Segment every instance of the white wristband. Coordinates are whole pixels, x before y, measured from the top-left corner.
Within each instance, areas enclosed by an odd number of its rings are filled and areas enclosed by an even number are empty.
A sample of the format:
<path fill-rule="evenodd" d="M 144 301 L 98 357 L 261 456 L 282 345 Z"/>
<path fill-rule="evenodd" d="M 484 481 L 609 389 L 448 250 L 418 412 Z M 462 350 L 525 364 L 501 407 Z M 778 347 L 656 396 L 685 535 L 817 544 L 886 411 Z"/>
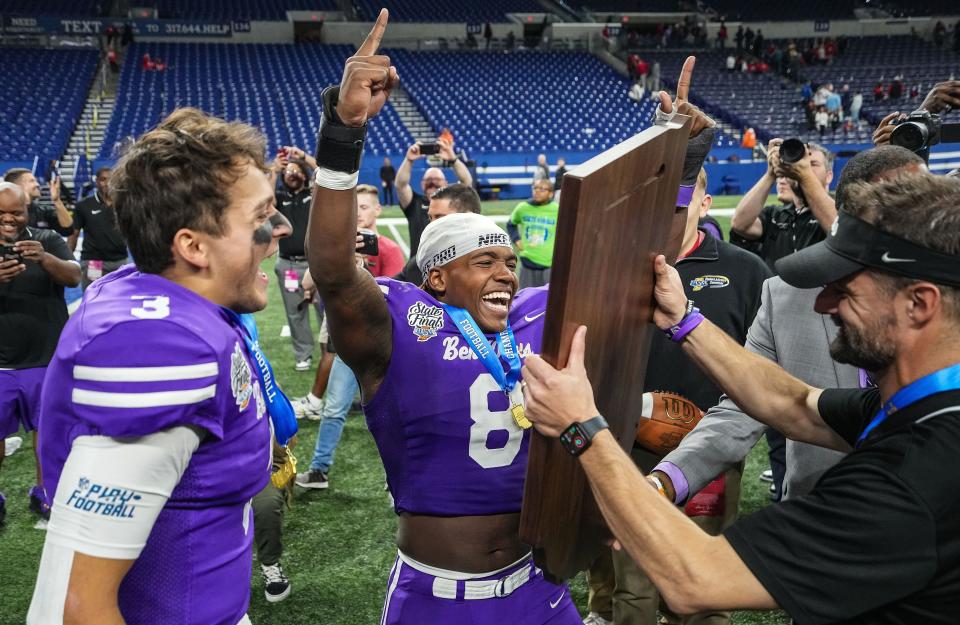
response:
<path fill-rule="evenodd" d="M 349 190 L 357 187 L 359 176 L 359 171 L 352 173 L 346 173 L 320 167 L 318 167 L 315 172 L 314 181 L 316 185 L 327 189 L 336 190 Z"/>

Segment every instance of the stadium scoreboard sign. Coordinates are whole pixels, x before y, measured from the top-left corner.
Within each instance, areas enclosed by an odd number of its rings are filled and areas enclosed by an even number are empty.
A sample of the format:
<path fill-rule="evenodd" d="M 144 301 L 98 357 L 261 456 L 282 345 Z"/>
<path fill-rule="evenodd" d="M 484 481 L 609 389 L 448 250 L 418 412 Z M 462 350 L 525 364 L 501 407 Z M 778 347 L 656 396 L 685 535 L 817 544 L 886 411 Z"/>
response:
<path fill-rule="evenodd" d="M 218 23 L 197 21 L 136 19 L 123 21 L 108 19 L 91 18 L 87 19 L 70 19 L 45 16 L 34 16 L 30 17 L 6 15 L 1 19 L 3 35 L 38 35 L 51 34 L 82 36 L 101 35 L 112 24 L 121 32 L 125 24 L 131 24 L 135 36 L 154 37 L 231 37 L 234 32 L 250 32 L 250 22 Z"/>

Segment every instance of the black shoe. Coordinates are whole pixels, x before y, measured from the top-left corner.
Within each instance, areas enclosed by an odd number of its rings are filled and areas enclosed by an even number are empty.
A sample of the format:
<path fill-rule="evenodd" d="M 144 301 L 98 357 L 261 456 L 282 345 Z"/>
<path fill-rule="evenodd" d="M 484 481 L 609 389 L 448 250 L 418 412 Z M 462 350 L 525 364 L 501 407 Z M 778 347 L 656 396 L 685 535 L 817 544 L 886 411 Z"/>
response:
<path fill-rule="evenodd" d="M 329 485 L 328 477 L 323 471 L 311 469 L 307 472 L 297 474 L 295 483 L 303 488 L 312 489 L 327 489 Z"/>
<path fill-rule="evenodd" d="M 289 596 L 291 589 L 289 580 L 285 575 L 282 567 L 279 561 L 275 565 L 268 566 L 261 564 L 261 572 L 264 582 L 264 591 L 266 600 L 271 603 L 280 602 Z"/>
<path fill-rule="evenodd" d="M 6 512 L 5 504 L 6 500 L 4 494 L 0 492 L 0 524 L 4 523 Z"/>
<path fill-rule="evenodd" d="M 43 519 L 49 521 L 50 517 L 50 506 L 47 501 L 45 493 L 40 486 L 33 486 L 29 492 L 29 509 Z"/>

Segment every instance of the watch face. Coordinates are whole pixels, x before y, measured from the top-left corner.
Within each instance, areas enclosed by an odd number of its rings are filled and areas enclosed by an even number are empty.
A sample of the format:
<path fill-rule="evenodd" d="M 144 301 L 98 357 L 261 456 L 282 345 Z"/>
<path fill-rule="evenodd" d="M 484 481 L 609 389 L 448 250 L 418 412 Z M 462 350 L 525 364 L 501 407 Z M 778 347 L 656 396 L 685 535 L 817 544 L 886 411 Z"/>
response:
<path fill-rule="evenodd" d="M 589 443 L 589 439 L 582 430 L 579 423 L 574 423 L 565 430 L 561 436 L 561 442 L 568 451 L 576 455 L 587 447 Z"/>

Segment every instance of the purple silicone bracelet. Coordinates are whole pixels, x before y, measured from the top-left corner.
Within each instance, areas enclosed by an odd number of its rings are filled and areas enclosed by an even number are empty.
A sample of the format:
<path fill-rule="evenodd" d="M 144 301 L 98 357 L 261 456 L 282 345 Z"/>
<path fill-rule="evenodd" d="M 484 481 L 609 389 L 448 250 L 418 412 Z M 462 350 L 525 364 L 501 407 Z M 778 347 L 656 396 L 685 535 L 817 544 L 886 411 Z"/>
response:
<path fill-rule="evenodd" d="M 695 328 L 704 320 L 704 316 L 700 312 L 698 308 L 693 308 L 691 312 L 685 315 L 681 321 L 676 325 L 664 331 L 664 332 L 670 340 L 677 343 L 681 341 Z"/>

